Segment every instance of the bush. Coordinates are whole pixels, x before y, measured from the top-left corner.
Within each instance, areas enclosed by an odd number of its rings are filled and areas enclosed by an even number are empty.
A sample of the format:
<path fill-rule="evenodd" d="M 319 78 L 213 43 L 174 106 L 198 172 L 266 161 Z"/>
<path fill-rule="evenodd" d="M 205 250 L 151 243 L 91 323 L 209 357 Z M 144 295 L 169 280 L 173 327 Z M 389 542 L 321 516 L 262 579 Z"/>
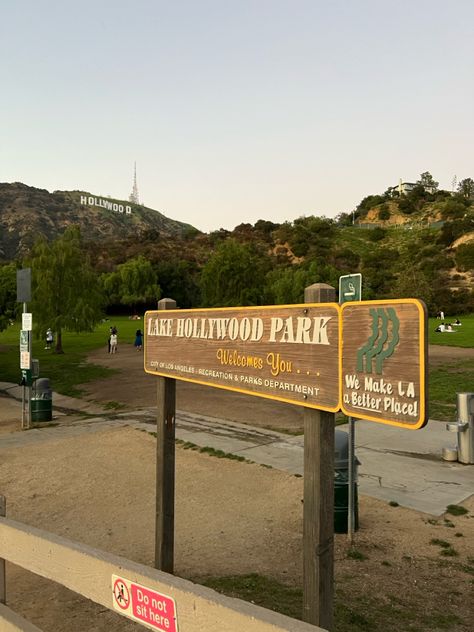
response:
<path fill-rule="evenodd" d="M 473 242 L 462 244 L 458 246 L 455 257 L 456 263 L 457 268 L 463 271 L 474 270 L 474 240 Z"/>
<path fill-rule="evenodd" d="M 441 214 L 443 219 L 460 219 L 465 215 L 466 211 L 466 207 L 464 203 L 453 199 L 450 199 L 446 201 L 441 209 Z"/>
<path fill-rule="evenodd" d="M 413 213 L 417 210 L 414 204 L 411 200 L 406 197 L 402 197 L 398 202 L 399 210 L 403 213 L 408 215 Z"/>
<path fill-rule="evenodd" d="M 387 204 L 386 205 L 385 203 L 381 205 L 378 215 L 379 220 L 380 220 L 384 221 L 390 219 L 391 214 Z"/>
<path fill-rule="evenodd" d="M 357 207 L 357 211 L 359 211 L 361 217 L 365 216 L 369 210 L 379 205 L 384 203 L 385 199 L 384 196 L 378 195 L 369 195 L 362 200 Z"/>
<path fill-rule="evenodd" d="M 387 234 L 386 230 L 382 228 L 377 226 L 369 232 L 369 237 L 370 241 L 375 242 L 380 241 L 385 238 Z"/>

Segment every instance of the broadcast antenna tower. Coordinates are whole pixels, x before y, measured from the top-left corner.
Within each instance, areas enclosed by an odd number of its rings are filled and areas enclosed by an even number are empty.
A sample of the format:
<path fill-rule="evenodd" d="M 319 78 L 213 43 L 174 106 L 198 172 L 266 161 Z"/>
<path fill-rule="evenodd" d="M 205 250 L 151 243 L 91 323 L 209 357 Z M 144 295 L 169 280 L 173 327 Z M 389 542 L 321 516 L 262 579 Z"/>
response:
<path fill-rule="evenodd" d="M 137 184 L 136 167 L 136 161 L 134 164 L 134 176 L 132 192 L 129 198 L 129 201 L 136 204 L 139 204 L 139 197 Z"/>

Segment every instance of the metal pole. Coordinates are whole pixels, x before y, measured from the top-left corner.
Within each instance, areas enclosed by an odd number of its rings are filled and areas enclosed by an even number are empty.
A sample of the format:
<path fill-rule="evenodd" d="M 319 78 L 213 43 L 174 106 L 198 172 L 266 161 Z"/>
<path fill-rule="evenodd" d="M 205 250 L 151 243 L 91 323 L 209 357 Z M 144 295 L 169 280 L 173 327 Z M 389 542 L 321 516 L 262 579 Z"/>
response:
<path fill-rule="evenodd" d="M 32 394 L 32 389 L 31 385 L 27 385 L 27 426 L 29 430 L 31 428 L 32 420 L 32 408 L 31 404 Z M 31 376 L 32 366 L 32 329 L 28 335 L 28 343 L 29 365 L 29 371 Z M 24 303 L 24 308 L 27 312 L 27 305 L 28 304 Z"/>
<path fill-rule="evenodd" d="M 353 544 L 355 525 L 355 510 L 354 512 L 355 504 L 354 484 L 355 474 L 355 419 L 352 417 L 348 417 L 348 457 L 349 459 L 348 470 L 348 539 L 350 544 Z"/>

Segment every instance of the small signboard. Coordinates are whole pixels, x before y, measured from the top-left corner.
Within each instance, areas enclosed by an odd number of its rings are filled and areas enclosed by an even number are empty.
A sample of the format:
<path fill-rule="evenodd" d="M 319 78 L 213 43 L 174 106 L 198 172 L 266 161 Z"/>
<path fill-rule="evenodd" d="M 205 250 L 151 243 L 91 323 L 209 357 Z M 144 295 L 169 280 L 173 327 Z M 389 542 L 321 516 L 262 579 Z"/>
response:
<path fill-rule="evenodd" d="M 144 368 L 147 373 L 202 384 L 332 412 L 340 410 L 338 365 L 339 349 L 339 307 L 336 303 L 277 306 L 185 310 L 161 310 L 145 312 Z"/>
<path fill-rule="evenodd" d="M 24 352 L 29 350 L 29 331 L 26 331 L 22 330 L 21 332 L 20 330 L 20 352 Z"/>
<path fill-rule="evenodd" d="M 362 298 L 362 277 L 361 273 L 357 273 L 353 274 L 345 275 L 339 277 L 339 303 L 342 304 L 348 302 L 360 301 Z"/>
<path fill-rule="evenodd" d="M 17 270 L 17 302 L 27 303 L 31 301 L 31 268 L 26 268 Z"/>
<path fill-rule="evenodd" d="M 142 585 L 112 574 L 113 605 L 114 609 L 123 615 L 140 622 L 152 629 L 167 632 L 178 632 L 176 605 L 174 599 Z"/>
<path fill-rule="evenodd" d="M 31 367 L 31 355 L 29 351 L 20 351 L 20 369 L 30 369 Z"/>
<path fill-rule="evenodd" d="M 427 422 L 427 391 L 426 387 L 427 371 L 427 340 L 426 309 L 423 303 L 415 299 L 401 299 L 397 300 L 367 301 L 356 303 L 347 303 L 342 306 L 341 333 L 342 346 L 341 361 L 341 408 L 345 415 L 413 429 L 421 428 Z"/>
<path fill-rule="evenodd" d="M 32 329 L 32 313 L 28 313 L 24 312 L 23 314 L 22 312 L 22 330 L 29 331 L 33 330 Z"/>

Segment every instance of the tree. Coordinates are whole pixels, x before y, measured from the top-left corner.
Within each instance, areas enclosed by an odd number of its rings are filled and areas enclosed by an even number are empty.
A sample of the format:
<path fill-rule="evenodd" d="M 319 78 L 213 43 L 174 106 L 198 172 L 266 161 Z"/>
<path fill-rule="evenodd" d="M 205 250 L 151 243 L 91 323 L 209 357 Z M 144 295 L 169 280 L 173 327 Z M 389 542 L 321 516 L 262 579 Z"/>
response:
<path fill-rule="evenodd" d="M 368 211 L 377 206 L 385 202 L 386 198 L 385 195 L 369 195 L 362 199 L 362 200 L 357 207 L 358 216 L 362 218 L 366 216 Z"/>
<path fill-rule="evenodd" d="M 300 303 L 304 302 L 304 291 L 307 286 L 314 282 L 308 270 L 301 266 L 290 266 L 272 269 L 267 275 L 266 300 L 269 304 L 287 304 Z"/>
<path fill-rule="evenodd" d="M 176 257 L 170 260 L 162 261 L 157 264 L 157 269 L 160 286 L 162 290 L 162 296 L 174 299 L 180 308 L 189 308 L 198 307 L 200 300 L 200 290 L 198 284 L 198 270 L 197 265 L 193 262 L 183 260 Z"/>
<path fill-rule="evenodd" d="M 417 185 L 421 185 L 424 189 L 430 193 L 434 193 L 437 191 L 439 183 L 435 181 L 432 176 L 429 172 L 424 172 L 420 175 L 420 179 L 416 183 Z"/>
<path fill-rule="evenodd" d="M 152 301 L 156 302 L 161 297 L 161 290 L 157 282 L 157 275 L 151 263 L 144 256 L 140 255 L 118 266 L 116 271 L 102 276 L 101 280 L 110 304 L 120 304 L 128 306 L 136 310 L 139 304 L 144 305 Z"/>
<path fill-rule="evenodd" d="M 266 272 L 269 267 L 269 260 L 267 256 L 259 254 L 251 244 L 241 244 L 234 239 L 230 239 L 220 244 L 203 268 L 201 276 L 201 284 L 203 304 L 208 307 L 254 305 L 261 304 L 262 300 Z"/>
<path fill-rule="evenodd" d="M 18 305 L 16 301 L 16 267 L 14 263 L 3 265 L 0 266 L 0 331 L 6 328 L 10 320 L 15 318 Z"/>
<path fill-rule="evenodd" d="M 312 260 L 299 265 L 275 268 L 268 273 L 266 280 L 265 302 L 268 304 L 291 304 L 304 302 L 304 291 L 307 286 L 316 283 L 326 283 L 336 288 L 339 276 L 339 271 L 333 266 L 328 264 L 324 261 Z"/>
<path fill-rule="evenodd" d="M 433 280 L 428 279 L 422 270 L 414 267 L 408 267 L 397 279 L 390 294 L 394 298 L 418 298 L 424 301 L 427 305 L 429 310 L 433 312 L 433 300 L 435 296 Z"/>
<path fill-rule="evenodd" d="M 471 178 L 467 178 L 460 181 L 458 185 L 457 190 L 460 195 L 465 198 L 470 199 L 474 197 L 474 180 Z"/>
<path fill-rule="evenodd" d="M 39 337 L 49 326 L 56 334 L 55 353 L 63 353 L 62 334 L 64 330 L 79 332 L 91 331 L 102 316 L 102 296 L 99 288 L 98 279 L 82 249 L 79 228 L 71 227 L 59 238 L 50 244 L 43 237 L 34 245 L 28 266 L 32 268 L 32 299 L 31 308 L 34 315 L 35 329 Z"/>

